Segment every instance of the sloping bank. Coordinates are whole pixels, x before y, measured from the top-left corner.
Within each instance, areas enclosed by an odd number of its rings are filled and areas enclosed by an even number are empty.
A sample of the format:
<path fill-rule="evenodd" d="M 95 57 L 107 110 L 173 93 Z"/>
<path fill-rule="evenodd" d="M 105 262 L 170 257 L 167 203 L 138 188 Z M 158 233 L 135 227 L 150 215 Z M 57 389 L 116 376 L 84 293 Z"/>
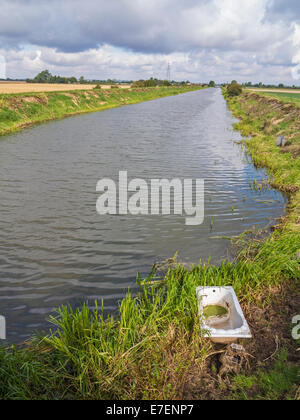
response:
<path fill-rule="evenodd" d="M 197 86 L 185 86 L 183 87 L 162 87 L 154 88 L 116 89 L 104 90 L 100 89 L 62 92 L 57 92 L 10 94 L 4 94 L 0 95 L 0 135 L 11 133 L 31 125 L 82 113 L 99 111 L 120 106 L 127 105 L 192 91 L 202 89 Z"/>
<path fill-rule="evenodd" d="M 153 272 L 143 283 L 139 277 L 140 295 L 136 297 L 129 294 L 121 301 L 118 316 L 107 318 L 103 316 L 101 307 L 93 312 L 86 306 L 75 312 L 65 306 L 52 321 L 58 329 L 53 334 L 37 339 L 20 349 L 12 348 L 0 350 L 0 399 L 31 399 L 35 398 L 56 399 L 239 399 L 295 399 L 300 397 L 299 382 L 299 342 L 291 338 L 292 318 L 300 312 L 299 275 L 299 257 L 297 253 L 300 249 L 299 226 L 299 162 L 291 152 L 284 153 L 273 143 L 277 130 L 281 131 L 296 121 L 296 117 L 282 127 L 272 122 L 272 132 L 265 133 L 264 128 L 279 110 L 271 109 L 268 103 L 247 95 L 229 100 L 230 107 L 241 120 L 237 127 L 254 138 L 247 141 L 247 146 L 256 164 L 268 167 L 275 185 L 290 194 L 289 214 L 267 239 L 257 237 L 251 242 L 243 235 L 238 244 L 241 248 L 239 258 L 234 262 L 225 262 L 220 266 L 200 265 L 189 271 L 180 265 L 171 263 L 164 275 Z M 201 285 L 234 285 L 255 338 L 244 343 L 246 351 L 239 366 L 242 370 L 238 373 L 235 365 L 223 365 L 224 376 L 220 376 L 220 356 L 225 349 L 211 344 L 209 340 L 202 338 L 197 315 L 195 288 Z"/>

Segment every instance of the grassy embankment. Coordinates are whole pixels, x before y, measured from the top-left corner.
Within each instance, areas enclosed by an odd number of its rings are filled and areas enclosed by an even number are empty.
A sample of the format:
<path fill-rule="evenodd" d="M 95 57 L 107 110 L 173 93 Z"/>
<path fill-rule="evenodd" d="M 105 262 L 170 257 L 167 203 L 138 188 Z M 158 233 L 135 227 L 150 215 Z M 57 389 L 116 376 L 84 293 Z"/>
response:
<path fill-rule="evenodd" d="M 299 221 L 299 198 L 300 176 L 299 160 L 290 152 L 284 153 L 274 144 L 274 136 L 279 132 L 286 132 L 296 144 L 294 125 L 300 123 L 296 114 L 291 120 L 283 107 L 271 108 L 269 103 L 255 97 L 244 96 L 229 100 L 233 113 L 242 120 L 237 126 L 244 134 L 254 136 L 246 143 L 255 164 L 269 168 L 272 181 L 277 187 L 290 194 L 289 214 L 267 239 L 248 241 L 242 236 L 239 243 L 241 247 L 239 258 L 235 262 L 223 264 L 219 267 L 203 264 L 189 271 L 179 265 L 170 268 L 167 273 L 154 283 L 158 274 L 153 273 L 143 283 L 139 278 L 140 294 L 137 298 L 129 293 L 120 304 L 119 317 L 104 319 L 102 309 L 92 312 L 85 306 L 75 313 L 65 307 L 60 310 L 57 318 L 52 320 L 58 331 L 32 342 L 20 349 L 13 348 L 0 350 L 0 398 L 17 399 L 49 398 L 110 399 L 173 399 L 180 398 L 211 399 L 215 398 L 234 399 L 294 399 L 300 397 L 299 380 L 299 355 L 296 351 L 300 344 L 291 338 L 292 318 L 300 312 L 299 273 L 299 258 L 295 257 L 300 248 Z M 243 343 L 247 352 L 241 359 L 242 371 L 237 372 L 229 363 L 222 365 L 224 375 L 220 375 L 220 354 L 224 354 L 224 347 L 214 345 L 207 339 L 202 338 L 197 315 L 195 288 L 200 285 L 234 285 L 255 338 Z M 270 132 L 264 132 L 271 123 Z"/>
<path fill-rule="evenodd" d="M 105 90 L 101 89 L 61 92 L 28 93 L 12 94 L 0 94 L 0 136 L 17 131 L 31 125 L 82 113 L 99 111 L 120 106 L 127 105 L 192 91 L 202 89 L 199 87 L 191 86 L 185 87 L 170 87 L 150 88 L 128 89 L 113 89 Z"/>

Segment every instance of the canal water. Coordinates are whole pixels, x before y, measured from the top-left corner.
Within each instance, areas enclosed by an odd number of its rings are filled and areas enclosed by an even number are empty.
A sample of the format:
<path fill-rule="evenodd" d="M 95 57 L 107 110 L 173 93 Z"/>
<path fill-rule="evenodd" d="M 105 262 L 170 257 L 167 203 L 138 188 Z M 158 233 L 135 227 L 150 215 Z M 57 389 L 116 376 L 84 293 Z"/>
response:
<path fill-rule="evenodd" d="M 34 127 L 0 139 L 0 314 L 6 316 L 8 341 L 21 342 L 35 332 L 48 328 L 47 317 L 55 308 L 68 303 L 75 306 L 86 300 L 104 299 L 104 310 L 113 311 L 129 287 L 134 288 L 137 271 L 145 275 L 151 270 L 152 264 L 173 256 L 178 250 L 179 260 L 193 264 L 211 257 L 212 263 L 218 263 L 229 256 L 230 241 L 216 236 L 235 236 L 250 228 L 262 229 L 271 225 L 275 219 L 284 213 L 285 199 L 279 192 L 269 189 L 257 191 L 251 185 L 255 178 L 258 182 L 267 177 L 264 171 L 255 169 L 239 145 L 240 134 L 233 131 L 233 119 L 219 89 L 209 89 L 105 111 L 68 118 Z M 177 215 L 161 216 L 100 216 L 96 211 L 96 202 L 99 195 L 96 191 L 96 183 L 103 178 L 111 178 L 117 181 L 119 171 L 127 171 L 129 180 L 135 178 L 149 179 L 205 178 L 205 220 L 201 226 L 186 226 L 184 216 Z"/>

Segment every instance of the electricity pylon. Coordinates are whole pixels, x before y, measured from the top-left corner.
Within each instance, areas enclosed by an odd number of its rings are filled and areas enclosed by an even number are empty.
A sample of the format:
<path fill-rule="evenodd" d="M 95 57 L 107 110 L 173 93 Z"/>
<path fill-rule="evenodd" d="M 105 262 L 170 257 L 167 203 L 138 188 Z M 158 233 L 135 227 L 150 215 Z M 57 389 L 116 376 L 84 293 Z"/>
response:
<path fill-rule="evenodd" d="M 171 67 L 170 63 L 168 63 L 167 72 L 167 79 L 170 83 L 171 81 Z"/>

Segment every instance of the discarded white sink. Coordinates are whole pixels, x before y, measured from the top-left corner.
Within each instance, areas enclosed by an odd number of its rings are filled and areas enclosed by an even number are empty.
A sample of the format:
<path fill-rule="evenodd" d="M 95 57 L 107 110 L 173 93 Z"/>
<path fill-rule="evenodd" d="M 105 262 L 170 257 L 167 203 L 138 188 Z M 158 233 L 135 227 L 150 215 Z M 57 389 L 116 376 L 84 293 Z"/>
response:
<path fill-rule="evenodd" d="M 201 325 L 204 331 L 204 336 L 211 338 L 213 342 L 220 343 L 230 343 L 240 339 L 252 338 L 251 332 L 243 313 L 234 290 L 233 288 L 228 286 L 229 287 L 198 287 L 196 290 L 199 308 L 199 313 Z"/>

